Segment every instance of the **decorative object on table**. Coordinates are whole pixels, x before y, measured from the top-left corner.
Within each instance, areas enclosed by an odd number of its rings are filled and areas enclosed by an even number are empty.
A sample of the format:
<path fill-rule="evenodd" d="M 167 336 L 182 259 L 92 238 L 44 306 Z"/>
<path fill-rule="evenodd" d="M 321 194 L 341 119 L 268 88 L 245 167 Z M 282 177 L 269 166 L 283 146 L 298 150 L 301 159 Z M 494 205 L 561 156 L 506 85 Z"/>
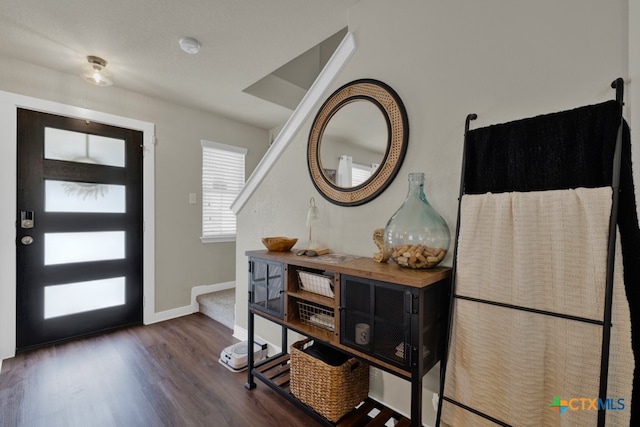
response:
<path fill-rule="evenodd" d="M 309 229 L 309 239 L 307 244 L 306 249 L 319 249 L 319 243 L 313 239 L 312 228 L 318 224 L 319 220 L 319 210 L 315 204 L 315 199 L 312 197 L 310 200 L 305 224 Z"/>
<path fill-rule="evenodd" d="M 300 256 L 305 255 L 309 257 L 314 257 L 327 254 L 331 251 L 327 248 L 319 248 L 317 249 L 303 249 L 296 251 L 296 255 Z"/>
<path fill-rule="evenodd" d="M 377 247 L 378 247 L 379 251 L 372 256 L 374 261 L 383 263 L 388 261 L 391 253 L 390 249 L 386 247 L 385 242 L 384 234 L 385 230 L 384 228 L 379 228 L 374 230 L 373 235 L 373 240 Z"/>
<path fill-rule="evenodd" d="M 262 242 L 265 247 L 270 251 L 279 252 L 285 252 L 290 251 L 297 241 L 297 238 L 291 238 L 280 236 L 275 237 L 266 237 L 262 238 Z"/>
<path fill-rule="evenodd" d="M 390 257 L 400 266 L 414 269 L 425 268 L 432 268 L 439 264 L 447 253 L 450 243 L 450 231 L 445 221 L 428 202 L 424 194 L 424 173 L 410 173 L 408 178 L 409 182 L 409 189 L 406 199 L 398 210 L 390 219 L 385 228 L 385 240 L 386 246 L 391 252 Z"/>
<path fill-rule="evenodd" d="M 357 323 L 355 327 L 355 340 L 357 344 L 362 345 L 368 345 L 370 340 L 370 328 L 369 324 L 365 323 Z"/>

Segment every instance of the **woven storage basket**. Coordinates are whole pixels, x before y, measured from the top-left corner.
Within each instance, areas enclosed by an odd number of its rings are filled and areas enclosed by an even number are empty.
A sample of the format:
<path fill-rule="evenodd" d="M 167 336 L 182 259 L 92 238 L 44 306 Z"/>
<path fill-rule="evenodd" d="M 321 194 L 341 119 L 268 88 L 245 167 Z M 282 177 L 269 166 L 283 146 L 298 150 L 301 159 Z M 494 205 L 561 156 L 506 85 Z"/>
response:
<path fill-rule="evenodd" d="M 307 339 L 292 344 L 290 350 L 290 390 L 295 397 L 330 421 L 335 422 L 350 411 L 368 396 L 369 384 L 369 364 L 352 357 L 340 366 L 331 366 L 303 351 L 306 345 L 313 340 Z"/>

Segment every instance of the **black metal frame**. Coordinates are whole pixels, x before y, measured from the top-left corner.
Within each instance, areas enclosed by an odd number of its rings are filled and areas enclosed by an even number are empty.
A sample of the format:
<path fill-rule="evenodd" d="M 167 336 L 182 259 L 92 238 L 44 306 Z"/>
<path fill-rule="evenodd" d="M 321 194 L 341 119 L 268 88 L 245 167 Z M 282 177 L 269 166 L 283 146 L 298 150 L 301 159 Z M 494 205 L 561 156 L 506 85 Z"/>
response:
<path fill-rule="evenodd" d="M 603 326 L 600 375 L 599 398 L 605 401 L 607 392 L 611 326 L 613 291 L 613 284 L 616 238 L 621 160 L 623 119 L 621 114 L 613 160 L 612 186 L 612 205 L 610 218 L 604 308 L 604 317 L 602 321 L 556 313 L 462 296 L 456 294 L 456 282 L 457 256 L 460 222 L 460 210 L 462 198 L 465 193 L 465 175 L 468 134 L 471 121 L 477 119 L 477 114 L 470 114 L 466 117 L 462 163 L 454 253 L 451 281 L 451 295 L 449 309 L 449 330 L 446 337 L 445 352 L 441 361 L 439 398 L 436 422 L 436 426 L 440 427 L 443 401 L 448 402 L 504 427 L 510 427 L 510 425 L 447 397 L 444 394 L 447 364 L 454 312 L 455 299 L 461 299 L 546 315 Z M 611 87 L 616 89 L 616 101 L 623 107 L 624 83 L 623 78 L 618 78 L 611 83 Z M 598 408 L 598 427 L 604 427 L 606 419 L 606 409 Z"/>

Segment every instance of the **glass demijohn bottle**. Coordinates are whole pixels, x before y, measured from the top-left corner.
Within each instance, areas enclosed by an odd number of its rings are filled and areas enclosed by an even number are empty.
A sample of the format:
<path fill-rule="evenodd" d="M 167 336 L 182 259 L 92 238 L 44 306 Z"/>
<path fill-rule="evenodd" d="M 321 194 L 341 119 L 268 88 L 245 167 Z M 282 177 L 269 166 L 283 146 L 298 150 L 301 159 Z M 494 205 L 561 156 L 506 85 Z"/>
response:
<path fill-rule="evenodd" d="M 447 253 L 450 243 L 450 231 L 445 221 L 428 202 L 424 194 L 424 173 L 410 173 L 408 178 L 409 186 L 407 197 L 401 206 L 389 220 L 385 228 L 385 245 L 389 250 L 394 261 L 402 267 L 418 269 L 425 268 L 432 268 L 439 264 Z"/>

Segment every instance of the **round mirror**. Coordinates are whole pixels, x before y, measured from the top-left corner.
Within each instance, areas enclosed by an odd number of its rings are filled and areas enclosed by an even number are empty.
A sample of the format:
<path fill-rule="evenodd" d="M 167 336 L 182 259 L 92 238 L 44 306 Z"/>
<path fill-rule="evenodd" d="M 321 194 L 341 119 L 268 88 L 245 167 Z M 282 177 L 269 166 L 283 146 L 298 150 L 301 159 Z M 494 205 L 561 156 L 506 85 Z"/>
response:
<path fill-rule="evenodd" d="M 309 138 L 307 157 L 310 175 L 315 186 L 326 199 L 335 204 L 347 206 L 353 206 L 365 203 L 377 197 L 390 183 L 397 173 L 404 159 L 408 141 L 408 121 L 404 106 L 396 93 L 384 83 L 370 79 L 363 79 L 346 84 L 331 95 L 320 109 L 313 123 Z"/>
<path fill-rule="evenodd" d="M 369 179 L 374 171 L 383 161 L 387 147 L 388 141 L 387 123 L 381 111 L 374 103 L 358 100 L 342 106 L 331 119 L 325 128 L 320 146 L 320 155 L 321 169 L 327 179 L 339 187 L 347 188 L 357 186 Z"/>

